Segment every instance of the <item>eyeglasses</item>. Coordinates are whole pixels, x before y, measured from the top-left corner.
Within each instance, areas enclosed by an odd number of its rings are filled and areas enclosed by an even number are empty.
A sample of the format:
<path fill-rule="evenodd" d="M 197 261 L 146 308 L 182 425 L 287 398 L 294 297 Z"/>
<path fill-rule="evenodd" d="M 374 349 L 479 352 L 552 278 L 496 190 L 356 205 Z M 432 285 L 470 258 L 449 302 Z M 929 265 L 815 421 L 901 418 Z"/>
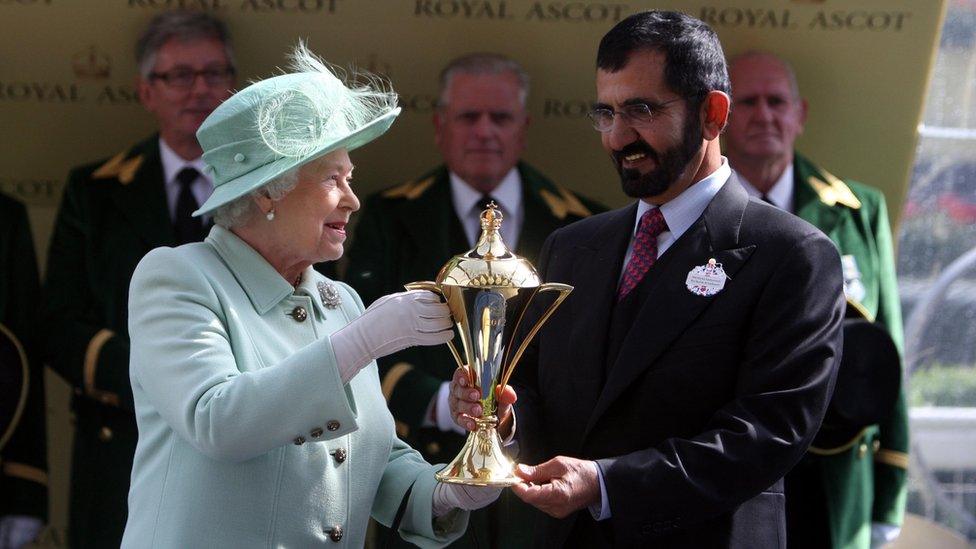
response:
<path fill-rule="evenodd" d="M 681 100 L 681 98 L 676 98 L 659 104 L 637 103 L 626 105 L 618 111 L 608 108 L 594 108 L 588 114 L 594 128 L 603 134 L 612 130 L 615 115 L 620 115 L 624 122 L 635 128 L 648 128 L 662 112 L 668 104 Z"/>
<path fill-rule="evenodd" d="M 208 86 L 214 87 L 228 84 L 234 76 L 236 71 L 233 67 L 226 66 L 222 67 L 212 67 L 199 70 L 194 70 L 186 68 L 178 68 L 163 72 L 154 72 L 149 74 L 149 78 L 155 80 L 161 80 L 168 86 L 179 89 L 188 89 L 192 87 L 198 76 L 202 77 Z"/>

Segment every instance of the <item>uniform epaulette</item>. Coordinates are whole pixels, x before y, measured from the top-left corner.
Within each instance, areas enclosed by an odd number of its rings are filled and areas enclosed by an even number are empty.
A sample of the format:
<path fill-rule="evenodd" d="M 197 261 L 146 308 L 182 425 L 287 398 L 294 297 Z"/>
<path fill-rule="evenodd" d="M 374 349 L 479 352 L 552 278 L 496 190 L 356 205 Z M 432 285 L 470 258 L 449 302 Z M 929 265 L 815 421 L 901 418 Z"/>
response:
<path fill-rule="evenodd" d="M 833 206 L 838 203 L 855 210 L 861 208 L 861 203 L 848 186 L 841 180 L 825 170 L 819 169 L 826 182 L 822 180 L 814 175 L 809 176 L 808 181 L 817 193 L 821 201 L 829 206 Z"/>
<path fill-rule="evenodd" d="M 120 183 L 127 184 L 131 182 L 143 161 L 143 155 L 138 155 L 130 158 L 126 157 L 129 151 L 123 151 L 110 159 L 94 171 L 91 177 L 94 179 L 100 179 L 117 178 Z"/>
<path fill-rule="evenodd" d="M 577 197 L 567 190 L 557 185 L 553 185 L 559 195 L 558 197 L 547 189 L 542 189 L 539 193 L 550 209 L 555 217 L 559 219 L 564 219 L 569 213 L 579 217 L 588 217 L 593 214 L 586 206 L 579 201 Z"/>
<path fill-rule="evenodd" d="M 391 188 L 383 192 L 382 196 L 386 198 L 405 198 L 408 200 L 414 200 L 423 194 L 434 182 L 434 177 L 430 177 L 426 179 L 418 181 L 411 181 Z"/>

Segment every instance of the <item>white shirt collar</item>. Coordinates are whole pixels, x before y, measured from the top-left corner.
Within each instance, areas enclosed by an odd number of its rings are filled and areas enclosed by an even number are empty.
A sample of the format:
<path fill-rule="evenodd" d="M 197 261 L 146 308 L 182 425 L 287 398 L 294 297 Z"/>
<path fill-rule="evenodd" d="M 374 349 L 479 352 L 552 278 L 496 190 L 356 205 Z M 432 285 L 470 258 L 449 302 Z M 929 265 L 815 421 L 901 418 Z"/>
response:
<path fill-rule="evenodd" d="M 720 167 L 670 201 L 660 206 L 660 210 L 667 223 L 670 236 L 665 243 L 659 242 L 659 255 L 685 232 L 701 215 L 706 207 L 731 176 L 731 170 L 726 158 L 722 156 L 722 162 Z M 645 212 L 655 207 L 639 199 L 634 228 L 635 235 L 641 218 Z"/>
<path fill-rule="evenodd" d="M 793 164 L 789 163 L 781 175 L 770 189 L 766 195 L 772 204 L 781 209 L 788 211 L 793 211 L 793 198 L 794 192 L 793 179 L 794 173 Z M 762 193 L 755 188 L 752 184 L 740 175 L 740 179 L 743 183 L 743 186 L 749 195 L 758 198 L 762 198 Z"/>
<path fill-rule="evenodd" d="M 507 212 L 517 212 L 521 206 L 521 180 L 517 169 L 513 167 L 504 177 L 496 188 L 489 193 L 503 210 Z M 452 171 L 449 172 L 455 211 L 464 216 L 473 209 L 481 199 L 483 193 L 477 190 Z"/>
<path fill-rule="evenodd" d="M 206 165 L 202 159 L 202 156 L 190 161 L 183 159 L 160 137 L 159 141 L 160 157 L 163 168 L 165 183 L 169 185 L 176 183 L 176 177 L 181 170 L 186 167 L 194 167 L 208 182 L 210 182 L 204 170 Z"/>

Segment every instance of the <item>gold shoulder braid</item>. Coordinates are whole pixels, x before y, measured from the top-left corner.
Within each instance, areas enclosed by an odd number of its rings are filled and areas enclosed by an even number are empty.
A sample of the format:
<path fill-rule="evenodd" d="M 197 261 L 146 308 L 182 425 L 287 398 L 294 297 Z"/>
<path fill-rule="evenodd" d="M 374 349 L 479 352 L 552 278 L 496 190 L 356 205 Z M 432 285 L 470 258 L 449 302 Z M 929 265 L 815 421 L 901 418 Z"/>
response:
<path fill-rule="evenodd" d="M 92 179 L 100 179 L 117 178 L 121 184 L 129 184 L 134 178 L 135 174 L 143 162 L 143 156 L 139 155 L 132 158 L 126 158 L 127 151 L 123 151 L 110 159 L 92 173 Z"/>

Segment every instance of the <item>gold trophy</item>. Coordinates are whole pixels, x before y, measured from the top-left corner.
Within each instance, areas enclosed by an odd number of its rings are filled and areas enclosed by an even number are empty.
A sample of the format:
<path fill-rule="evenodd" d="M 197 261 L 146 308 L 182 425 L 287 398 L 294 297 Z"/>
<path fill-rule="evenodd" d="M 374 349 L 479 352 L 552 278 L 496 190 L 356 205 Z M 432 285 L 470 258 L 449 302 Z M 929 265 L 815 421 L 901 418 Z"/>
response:
<path fill-rule="evenodd" d="M 482 486 L 509 486 L 522 481 L 513 474 L 514 464 L 503 452 L 497 429 L 495 385 L 506 385 L 519 359 L 540 328 L 573 289 L 570 285 L 554 283 L 542 284 L 537 272 L 529 262 L 511 252 L 501 238 L 502 213 L 492 201 L 481 215 L 482 232 L 475 247 L 462 255 L 456 255 L 441 268 L 435 282 L 425 281 L 406 284 L 406 289 L 425 289 L 440 294 L 447 302 L 463 345 L 463 358 L 452 340 L 448 344 L 457 363 L 468 372 L 470 386 L 481 392 L 482 417 L 473 418 L 478 428 L 470 433 L 464 446 L 456 458 L 435 476 L 441 482 Z M 559 292 L 557 296 L 513 352 L 514 340 L 528 306 L 536 295 L 542 292 Z"/>

